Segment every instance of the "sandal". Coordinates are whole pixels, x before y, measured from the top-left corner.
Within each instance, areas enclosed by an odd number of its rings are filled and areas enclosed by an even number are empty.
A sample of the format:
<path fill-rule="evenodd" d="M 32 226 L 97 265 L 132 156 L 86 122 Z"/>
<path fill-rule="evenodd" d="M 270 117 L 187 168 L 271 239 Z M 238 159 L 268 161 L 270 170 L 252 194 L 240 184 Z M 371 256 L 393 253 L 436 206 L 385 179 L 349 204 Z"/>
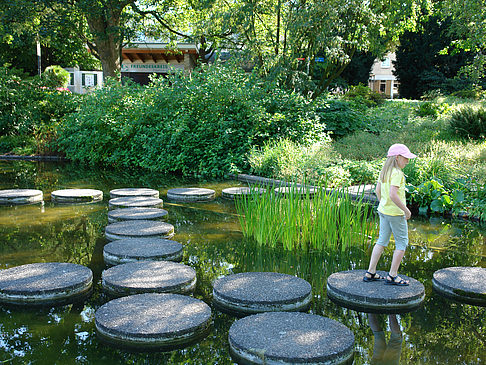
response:
<path fill-rule="evenodd" d="M 363 281 L 368 282 L 383 280 L 385 278 L 381 276 L 376 272 L 374 273 L 370 273 L 368 270 L 365 274 L 364 278 L 363 276 Z M 366 274 L 370 275 L 370 277 L 367 277 Z"/>
<path fill-rule="evenodd" d="M 385 284 L 386 285 L 391 285 L 404 286 L 408 286 L 409 284 L 409 282 L 399 277 L 398 275 L 394 277 L 389 274 L 388 275 L 386 279 Z M 398 281 L 396 281 L 397 278 L 401 279 Z"/>

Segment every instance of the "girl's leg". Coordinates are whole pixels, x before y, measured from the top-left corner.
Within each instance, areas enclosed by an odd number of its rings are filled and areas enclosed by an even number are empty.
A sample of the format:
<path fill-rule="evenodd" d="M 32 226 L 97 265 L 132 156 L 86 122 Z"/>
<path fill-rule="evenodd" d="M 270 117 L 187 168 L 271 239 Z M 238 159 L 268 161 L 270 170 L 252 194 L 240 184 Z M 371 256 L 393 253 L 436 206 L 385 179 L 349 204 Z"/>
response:
<path fill-rule="evenodd" d="M 391 266 L 389 272 L 389 276 L 396 277 L 395 281 L 399 282 L 402 278 L 397 277 L 399 267 L 404 256 L 406 248 L 408 245 L 408 227 L 407 220 L 403 217 L 394 217 L 391 221 L 391 229 L 394 235 L 396 248 L 394 252 L 392 261 Z M 410 281 L 403 281 L 407 283 Z"/>
<path fill-rule="evenodd" d="M 392 262 L 390 269 L 389 274 L 394 277 L 397 276 L 399 267 L 404 256 L 405 252 L 405 250 L 398 250 L 398 249 L 394 251 Z"/>
<path fill-rule="evenodd" d="M 383 252 L 385 247 L 387 246 L 391 236 L 392 231 L 390 224 L 387 219 L 383 214 L 379 213 L 380 223 L 380 227 L 378 240 L 373 249 L 369 265 L 368 272 L 372 274 L 376 273 L 376 268 L 379 260 Z M 367 277 L 370 277 L 370 274 L 366 274 Z"/>
<path fill-rule="evenodd" d="M 375 243 L 370 260 L 368 271 L 370 273 L 376 273 L 376 270 L 377 264 L 383 252 L 385 247 Z"/>

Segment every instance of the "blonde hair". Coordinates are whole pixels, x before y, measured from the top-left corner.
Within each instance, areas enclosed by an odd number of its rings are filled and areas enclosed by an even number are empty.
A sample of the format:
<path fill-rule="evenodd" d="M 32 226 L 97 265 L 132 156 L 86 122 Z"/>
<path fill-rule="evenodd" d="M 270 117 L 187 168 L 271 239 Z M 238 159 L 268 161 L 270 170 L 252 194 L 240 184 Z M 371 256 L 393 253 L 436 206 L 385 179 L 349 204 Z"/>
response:
<path fill-rule="evenodd" d="M 397 156 L 389 156 L 385 162 L 379 176 L 379 181 L 383 183 L 387 180 L 389 179 L 392 169 L 395 168 L 399 169 L 399 167 L 397 161 Z"/>

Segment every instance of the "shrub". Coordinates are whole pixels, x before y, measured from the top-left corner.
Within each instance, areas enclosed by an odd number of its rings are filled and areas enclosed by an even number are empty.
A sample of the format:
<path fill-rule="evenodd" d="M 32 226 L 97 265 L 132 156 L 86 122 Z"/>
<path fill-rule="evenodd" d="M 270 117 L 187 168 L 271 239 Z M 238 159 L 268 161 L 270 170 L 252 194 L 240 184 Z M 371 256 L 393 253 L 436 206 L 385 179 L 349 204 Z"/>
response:
<path fill-rule="evenodd" d="M 355 86 L 351 86 L 349 90 L 345 93 L 344 98 L 348 100 L 353 100 L 357 102 L 361 103 L 369 107 L 372 107 L 383 104 L 385 101 L 384 95 L 372 90 L 368 87 L 362 84 L 360 84 Z"/>
<path fill-rule="evenodd" d="M 483 90 L 481 86 L 477 85 L 479 86 L 472 86 L 468 88 L 456 91 L 451 94 L 453 96 L 466 99 L 473 99 L 477 100 L 484 99 L 486 95 L 485 91 Z"/>
<path fill-rule="evenodd" d="M 321 99 L 316 102 L 316 111 L 319 115 L 322 123 L 325 124 L 325 130 L 330 134 L 332 138 L 338 138 L 346 136 L 356 131 L 366 130 L 371 126 L 365 113 L 357 107 L 355 103 L 349 101 L 337 99 Z"/>
<path fill-rule="evenodd" d="M 45 80 L 36 77 L 31 79 L 23 80 L 17 76 L 15 71 L 5 68 L 0 68 L 0 133 L 4 135 L 33 135 L 34 131 L 44 125 L 54 123 L 75 110 L 81 97 L 63 89 L 59 90 L 46 86 Z"/>
<path fill-rule="evenodd" d="M 413 185 L 408 186 L 408 190 L 411 200 L 410 199 L 411 204 L 417 205 L 420 213 L 427 214 L 429 211 L 435 213 L 443 213 L 450 210 L 455 206 L 459 206 L 464 200 L 464 193 L 460 190 L 448 191 L 439 179 L 432 179 L 427 181 L 426 181 L 416 187 L 412 186 Z"/>
<path fill-rule="evenodd" d="M 444 114 L 450 110 L 449 104 L 445 103 L 439 103 L 431 101 L 424 101 L 426 102 L 421 102 L 418 106 L 414 108 L 414 112 L 417 116 L 424 117 L 430 116 L 431 117 L 436 118 Z"/>
<path fill-rule="evenodd" d="M 65 70 L 60 66 L 57 65 L 47 66 L 42 76 L 45 80 L 46 84 L 55 87 L 61 87 L 66 88 L 69 83 L 70 77 L 69 72 Z"/>
<path fill-rule="evenodd" d="M 202 177 L 219 177 L 231 172 L 237 172 L 248 167 L 246 156 L 252 146 L 261 146 L 266 142 L 287 136 L 289 140 L 305 144 L 321 139 L 324 131 L 317 115 L 303 96 L 280 90 L 274 90 L 231 64 L 223 65 L 217 64 L 194 71 L 191 75 L 175 74 L 167 78 L 155 78 L 149 86 L 143 87 L 129 83 L 122 85 L 111 83 L 87 96 L 86 101 L 78 111 L 65 120 L 59 130 L 59 144 L 69 158 L 84 162 L 139 167 Z"/>
<path fill-rule="evenodd" d="M 379 174 L 382 168 L 383 161 L 380 159 L 372 162 L 364 161 L 353 161 L 347 160 L 343 161 L 342 165 L 349 173 L 352 184 L 367 184 L 377 182 Z"/>
<path fill-rule="evenodd" d="M 462 137 L 476 139 L 484 139 L 486 136 L 486 109 L 482 107 L 476 107 L 467 105 L 458 109 L 451 114 L 450 121 L 450 128 L 452 133 L 455 133 Z"/>

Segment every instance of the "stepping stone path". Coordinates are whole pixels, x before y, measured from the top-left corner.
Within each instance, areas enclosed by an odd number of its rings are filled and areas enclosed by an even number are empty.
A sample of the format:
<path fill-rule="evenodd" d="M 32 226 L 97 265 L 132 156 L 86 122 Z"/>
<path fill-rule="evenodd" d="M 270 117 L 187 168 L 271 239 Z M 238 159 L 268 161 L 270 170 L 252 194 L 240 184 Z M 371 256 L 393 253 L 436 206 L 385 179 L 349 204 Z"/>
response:
<path fill-rule="evenodd" d="M 450 267 L 448 268 L 440 269 L 433 274 L 433 287 L 437 292 L 446 297 L 462 302 L 474 305 L 482 306 L 486 306 L 486 268 L 474 267 Z"/>
<path fill-rule="evenodd" d="M 261 312 L 278 311 L 300 311 L 308 308 L 312 298 L 311 285 L 305 280 L 290 275 L 271 272 L 247 272 L 226 276 L 215 281 L 213 285 L 213 303 L 221 310 L 228 313 L 238 315 L 244 315 Z"/>
<path fill-rule="evenodd" d="M 105 229 L 105 235 L 107 239 L 111 241 L 119 239 L 134 238 L 140 238 L 144 237 L 149 238 L 171 238 L 174 234 L 174 226 L 168 223 L 150 220 L 129 220 L 109 224 Z"/>
<path fill-rule="evenodd" d="M 5 190 L 0 190 L 0 205 L 8 205 L 31 204 L 38 203 L 43 201 L 43 192 L 39 190 L 31 189 L 9 189 Z"/>
<path fill-rule="evenodd" d="M 317 191 L 317 189 L 308 187 L 279 187 L 274 189 L 274 191 L 278 194 L 285 196 L 287 196 L 291 194 L 297 197 L 299 196 L 303 198 L 308 196 L 311 198 L 314 196 Z"/>
<path fill-rule="evenodd" d="M 128 347 L 137 349 L 146 348 L 168 349 L 185 346 L 207 335 L 211 321 L 211 308 L 202 301 L 188 296 L 172 294 L 147 293 L 119 298 L 106 303 L 95 312 L 95 325 L 99 335 L 102 339 L 110 343 L 124 348 Z"/>
<path fill-rule="evenodd" d="M 56 202 L 61 203 L 82 203 L 102 201 L 103 197 L 103 193 L 101 190 L 91 189 L 64 189 L 62 190 L 56 190 L 51 193 L 51 199 Z"/>
<path fill-rule="evenodd" d="M 410 286 L 385 285 L 383 280 L 368 282 L 362 281 L 366 270 L 352 270 L 335 273 L 329 276 L 327 282 L 327 295 L 332 301 L 341 306 L 363 312 L 386 313 L 401 313 L 413 311 L 421 305 L 425 297 L 425 290 L 423 285 L 418 281 L 401 274 L 399 276 L 406 280 L 410 280 Z M 377 271 L 382 276 L 387 276 L 386 272 Z"/>
<path fill-rule="evenodd" d="M 197 202 L 210 201 L 214 199 L 215 195 L 215 191 L 211 189 L 201 188 L 176 188 L 168 190 L 167 195 L 168 199 L 175 201 L 192 202 Z"/>
<path fill-rule="evenodd" d="M 129 262 L 149 260 L 154 261 L 181 261 L 183 254 L 183 245 L 175 241 L 165 239 L 151 238 L 138 238 L 134 239 L 124 239 L 112 241 L 103 247 L 103 255 L 105 263 L 111 265 L 116 265 Z"/>
<path fill-rule="evenodd" d="M 36 263 L 23 265 L 3 270 L 0 270 L 0 303 L 20 305 L 28 305 L 63 304 L 74 301 L 90 293 L 93 276 L 92 271 L 87 267 L 71 263 L 67 263 L 49 262 L 51 263 Z"/>
<path fill-rule="evenodd" d="M 181 294 L 193 292 L 196 284 L 196 273 L 194 269 L 183 264 L 166 261 L 137 261 L 114 266 L 102 272 L 102 285 L 104 290 L 112 295 L 119 296 L 152 292 L 161 293 L 179 293 Z"/>
<path fill-rule="evenodd" d="M 222 197 L 228 199 L 234 200 L 236 196 L 239 196 L 253 194 L 261 194 L 265 192 L 266 190 L 262 188 L 248 187 L 231 187 L 222 190 Z"/>
<path fill-rule="evenodd" d="M 115 209 L 108 212 L 108 222 L 111 223 L 122 221 L 131 220 L 158 220 L 164 218 L 169 213 L 165 210 L 160 208 L 124 208 L 120 209 Z"/>
<path fill-rule="evenodd" d="M 303 313 L 273 312 L 252 315 L 238 320 L 231 325 L 229 332 L 229 343 L 231 355 L 238 363 L 247 364 L 342 364 L 352 362 L 354 350 L 354 335 L 346 326 L 331 319 L 316 315 Z"/>
<path fill-rule="evenodd" d="M 138 196 L 138 197 L 142 196 L 144 197 L 159 198 L 159 191 L 153 189 L 145 188 L 122 188 L 120 189 L 115 189 L 110 191 L 110 197 L 112 198 L 125 197 L 134 197 Z"/>
<path fill-rule="evenodd" d="M 133 208 L 137 207 L 142 208 L 163 208 L 163 200 L 158 198 L 142 197 L 121 197 L 119 198 L 109 199 L 109 209 L 124 208 Z"/>

